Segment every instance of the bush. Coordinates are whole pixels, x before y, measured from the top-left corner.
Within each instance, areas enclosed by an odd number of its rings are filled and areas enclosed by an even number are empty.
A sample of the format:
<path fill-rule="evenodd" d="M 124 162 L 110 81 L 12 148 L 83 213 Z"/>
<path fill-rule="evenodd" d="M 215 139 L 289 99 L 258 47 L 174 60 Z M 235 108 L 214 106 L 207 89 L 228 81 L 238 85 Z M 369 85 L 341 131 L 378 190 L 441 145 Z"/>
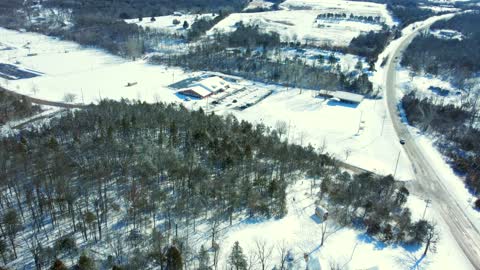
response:
<path fill-rule="evenodd" d="M 475 208 L 478 210 L 480 210 L 480 198 L 477 198 L 474 204 Z"/>
<path fill-rule="evenodd" d="M 52 270 L 68 270 L 68 269 L 62 261 L 58 259 L 56 259 L 53 264 L 51 268 L 49 269 Z"/>

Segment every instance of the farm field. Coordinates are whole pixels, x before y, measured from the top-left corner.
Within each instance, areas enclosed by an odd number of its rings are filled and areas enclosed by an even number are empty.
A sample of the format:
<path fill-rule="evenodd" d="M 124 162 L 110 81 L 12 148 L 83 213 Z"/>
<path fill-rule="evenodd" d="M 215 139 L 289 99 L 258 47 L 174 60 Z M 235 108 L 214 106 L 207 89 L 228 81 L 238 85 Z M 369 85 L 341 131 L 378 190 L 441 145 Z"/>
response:
<path fill-rule="evenodd" d="M 267 32 L 272 31 L 279 33 L 283 41 L 290 42 L 300 41 L 305 43 L 316 45 L 347 46 L 353 38 L 365 32 L 372 31 L 378 31 L 382 29 L 381 24 L 349 19 L 336 20 L 330 19 L 321 19 L 317 20 L 317 15 L 329 13 L 362 16 L 366 16 L 379 17 L 382 22 L 389 26 L 395 24 L 388 12 L 385 5 L 363 2 L 341 1 L 287 1 L 279 5 L 283 10 L 253 13 L 235 13 L 230 15 L 219 23 L 207 33 L 212 34 L 217 31 L 222 32 L 234 31 L 236 22 L 242 21 L 248 24 L 258 25 L 262 30 Z"/>

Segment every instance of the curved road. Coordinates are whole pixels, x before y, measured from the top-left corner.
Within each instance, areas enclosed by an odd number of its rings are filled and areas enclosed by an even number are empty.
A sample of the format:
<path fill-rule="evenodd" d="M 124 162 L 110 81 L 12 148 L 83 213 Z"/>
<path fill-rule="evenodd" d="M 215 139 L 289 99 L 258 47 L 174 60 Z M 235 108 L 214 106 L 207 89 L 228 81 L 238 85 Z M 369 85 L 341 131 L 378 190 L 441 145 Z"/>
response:
<path fill-rule="evenodd" d="M 41 99 L 36 98 L 21 94 L 18 93 L 14 91 L 8 90 L 0 86 L 0 91 L 2 91 L 9 95 L 14 96 L 21 98 L 25 98 L 29 100 L 33 103 L 41 105 L 45 105 L 54 107 L 67 108 L 65 109 L 83 108 L 87 106 L 88 105 L 80 104 L 76 104 L 61 102 L 52 101 Z"/>
<path fill-rule="evenodd" d="M 385 67 L 385 78 L 384 85 L 386 92 L 386 101 L 389 113 L 395 130 L 399 138 L 405 139 L 406 143 L 404 149 L 411 162 L 416 179 L 414 184 L 416 190 L 432 200 L 432 205 L 437 211 L 445 222 L 458 245 L 472 265 L 474 269 L 480 269 L 480 231 L 470 219 L 444 184 L 442 177 L 428 161 L 427 156 L 419 147 L 405 125 L 401 121 L 397 107 L 398 101 L 396 95 L 396 73 L 397 59 L 401 59 L 403 51 L 420 31 L 429 28 L 435 21 L 452 18 L 455 14 L 449 14 L 440 16 L 433 17 L 419 24 L 415 30 L 410 26 L 406 27 L 414 30 L 404 35 L 399 39 L 389 46 L 390 54 Z"/>

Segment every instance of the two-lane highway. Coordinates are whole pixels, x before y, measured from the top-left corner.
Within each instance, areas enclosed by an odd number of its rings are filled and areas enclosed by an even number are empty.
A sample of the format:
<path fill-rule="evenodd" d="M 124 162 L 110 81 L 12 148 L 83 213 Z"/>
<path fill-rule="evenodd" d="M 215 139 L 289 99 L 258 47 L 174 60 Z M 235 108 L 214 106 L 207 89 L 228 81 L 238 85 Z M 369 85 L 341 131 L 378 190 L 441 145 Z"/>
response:
<path fill-rule="evenodd" d="M 456 198 L 450 193 L 448 188 L 444 184 L 442 177 L 428 161 L 427 156 L 416 143 L 405 124 L 401 122 L 397 106 L 398 102 L 396 94 L 396 68 L 399 60 L 404 50 L 408 46 L 415 36 L 423 30 L 427 29 L 435 22 L 439 20 L 452 18 L 454 14 L 433 17 L 421 23 L 418 23 L 415 29 L 409 26 L 412 31 L 403 35 L 400 39 L 392 44 L 393 48 L 389 46 L 390 54 L 385 67 L 385 78 L 384 85 L 386 93 L 386 101 L 389 113 L 395 130 L 399 138 L 405 139 L 406 143 L 403 147 L 412 164 L 416 180 L 415 186 L 418 192 L 423 194 L 432 200 L 432 205 L 444 220 L 454 238 L 461 249 L 472 265 L 474 269 L 480 269 L 480 231 L 470 219 L 465 211 L 457 202 Z"/>

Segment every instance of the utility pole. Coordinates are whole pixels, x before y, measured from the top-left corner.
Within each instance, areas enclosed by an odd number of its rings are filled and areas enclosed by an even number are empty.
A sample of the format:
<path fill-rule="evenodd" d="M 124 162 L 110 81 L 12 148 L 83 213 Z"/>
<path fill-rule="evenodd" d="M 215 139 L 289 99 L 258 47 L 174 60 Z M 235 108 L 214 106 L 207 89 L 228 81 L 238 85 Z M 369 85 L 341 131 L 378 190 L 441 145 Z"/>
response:
<path fill-rule="evenodd" d="M 383 117 L 382 125 L 380 137 L 381 136 L 383 135 L 384 126 L 386 118 L 386 112 Z"/>
<path fill-rule="evenodd" d="M 427 209 L 429 206 L 431 202 L 431 201 L 432 200 L 429 199 L 425 200 L 426 203 L 422 218 L 423 220 L 425 217 L 425 216 Z"/>
<path fill-rule="evenodd" d="M 360 133 L 361 125 L 362 121 L 363 111 L 362 109 L 359 121 L 358 129 L 357 134 L 358 136 Z"/>
<path fill-rule="evenodd" d="M 399 151 L 396 162 L 394 173 L 393 177 L 395 177 L 398 166 L 400 156 L 401 152 L 401 150 L 399 150 Z"/>

